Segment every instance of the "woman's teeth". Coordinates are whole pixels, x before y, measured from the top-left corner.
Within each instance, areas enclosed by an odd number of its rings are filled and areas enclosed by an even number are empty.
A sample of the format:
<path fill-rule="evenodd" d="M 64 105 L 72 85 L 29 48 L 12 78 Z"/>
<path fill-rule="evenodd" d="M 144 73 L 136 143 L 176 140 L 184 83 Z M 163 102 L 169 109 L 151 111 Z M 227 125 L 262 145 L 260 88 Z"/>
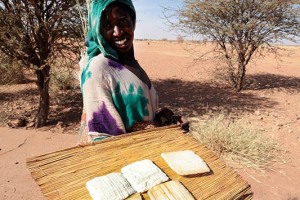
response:
<path fill-rule="evenodd" d="M 126 41 L 126 37 L 125 39 L 117 41 L 114 42 L 119 45 L 124 45 Z"/>

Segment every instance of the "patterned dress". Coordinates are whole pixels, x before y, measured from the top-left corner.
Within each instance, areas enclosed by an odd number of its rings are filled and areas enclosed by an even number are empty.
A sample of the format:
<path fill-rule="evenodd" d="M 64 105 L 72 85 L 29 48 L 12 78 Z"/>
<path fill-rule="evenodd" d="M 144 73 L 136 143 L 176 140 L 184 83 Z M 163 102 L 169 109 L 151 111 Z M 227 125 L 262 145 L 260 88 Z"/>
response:
<path fill-rule="evenodd" d="M 148 85 L 141 80 L 133 73 L 124 66 L 113 60 L 105 57 L 101 53 L 91 59 L 81 73 L 81 87 L 83 98 L 83 111 L 79 143 L 83 144 L 95 141 L 110 136 L 115 136 L 123 134 L 133 126 L 135 122 L 146 121 L 153 121 L 158 105 L 158 97 L 152 84 L 149 89 Z"/>

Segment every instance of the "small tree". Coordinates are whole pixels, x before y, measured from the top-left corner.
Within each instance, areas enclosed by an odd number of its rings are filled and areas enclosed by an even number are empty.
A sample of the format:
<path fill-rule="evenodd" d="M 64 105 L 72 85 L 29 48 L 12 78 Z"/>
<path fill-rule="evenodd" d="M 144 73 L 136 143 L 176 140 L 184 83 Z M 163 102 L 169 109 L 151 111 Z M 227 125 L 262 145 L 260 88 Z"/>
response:
<path fill-rule="evenodd" d="M 217 52 L 220 58 L 224 59 L 227 67 L 227 78 L 233 88 L 237 91 L 243 90 L 242 89 L 246 73 L 246 67 L 255 52 L 256 52 L 262 47 L 276 53 L 276 46 L 273 44 L 284 39 L 292 40 L 299 35 L 300 31 L 299 0 L 208 0 L 184 0 L 182 9 L 167 9 L 173 13 L 170 15 L 166 14 L 170 27 L 180 31 L 183 34 L 200 36 L 216 45 L 215 51 Z M 171 19 L 177 19 L 176 23 Z"/>
<path fill-rule="evenodd" d="M 68 60 L 75 62 L 79 60 L 75 58 L 79 55 L 79 44 L 82 40 L 82 28 L 80 18 L 78 11 L 78 1 L 70 0 L 0 0 L 0 51 L 10 57 L 11 59 L 21 61 L 24 66 L 33 68 L 37 77 L 37 85 L 39 90 L 40 96 L 38 111 L 35 120 L 35 127 L 40 127 L 46 124 L 48 116 L 50 103 L 49 95 L 50 68 L 54 60 L 62 65 Z"/>
<path fill-rule="evenodd" d="M 183 43 L 184 41 L 184 37 L 182 36 L 177 36 L 176 41 L 179 43 Z"/>

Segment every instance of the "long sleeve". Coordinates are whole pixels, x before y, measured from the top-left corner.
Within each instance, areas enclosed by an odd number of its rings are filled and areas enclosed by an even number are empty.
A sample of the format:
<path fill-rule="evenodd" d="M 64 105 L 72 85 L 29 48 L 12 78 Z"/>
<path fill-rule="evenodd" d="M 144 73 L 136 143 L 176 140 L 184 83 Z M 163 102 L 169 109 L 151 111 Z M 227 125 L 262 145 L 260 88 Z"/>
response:
<path fill-rule="evenodd" d="M 107 64 L 104 59 L 98 59 L 102 57 L 97 57 L 92 60 L 82 72 L 81 81 L 81 86 L 83 98 L 83 103 L 86 116 L 86 123 L 88 130 L 88 134 L 95 133 L 105 133 L 111 135 L 118 135 L 126 132 L 123 122 L 119 114 L 114 105 L 112 97 L 111 84 L 110 74 L 105 70 Z"/>

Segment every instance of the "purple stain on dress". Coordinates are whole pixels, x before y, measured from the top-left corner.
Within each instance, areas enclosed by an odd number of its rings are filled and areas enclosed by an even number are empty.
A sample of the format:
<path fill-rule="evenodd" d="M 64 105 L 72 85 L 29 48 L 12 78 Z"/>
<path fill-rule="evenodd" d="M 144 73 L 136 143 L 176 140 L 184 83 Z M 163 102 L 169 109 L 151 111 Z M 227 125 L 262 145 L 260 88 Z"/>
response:
<path fill-rule="evenodd" d="M 124 69 L 124 66 L 116 61 L 109 59 L 108 58 L 108 62 L 109 66 L 110 66 L 117 69 L 121 70 Z"/>
<path fill-rule="evenodd" d="M 107 108 L 104 102 L 103 104 L 99 111 L 93 113 L 93 117 L 88 123 L 88 127 L 90 132 L 94 132 L 105 133 L 115 136 L 119 135 L 124 133 L 124 131 L 117 126 L 116 120 L 112 117 Z"/>

